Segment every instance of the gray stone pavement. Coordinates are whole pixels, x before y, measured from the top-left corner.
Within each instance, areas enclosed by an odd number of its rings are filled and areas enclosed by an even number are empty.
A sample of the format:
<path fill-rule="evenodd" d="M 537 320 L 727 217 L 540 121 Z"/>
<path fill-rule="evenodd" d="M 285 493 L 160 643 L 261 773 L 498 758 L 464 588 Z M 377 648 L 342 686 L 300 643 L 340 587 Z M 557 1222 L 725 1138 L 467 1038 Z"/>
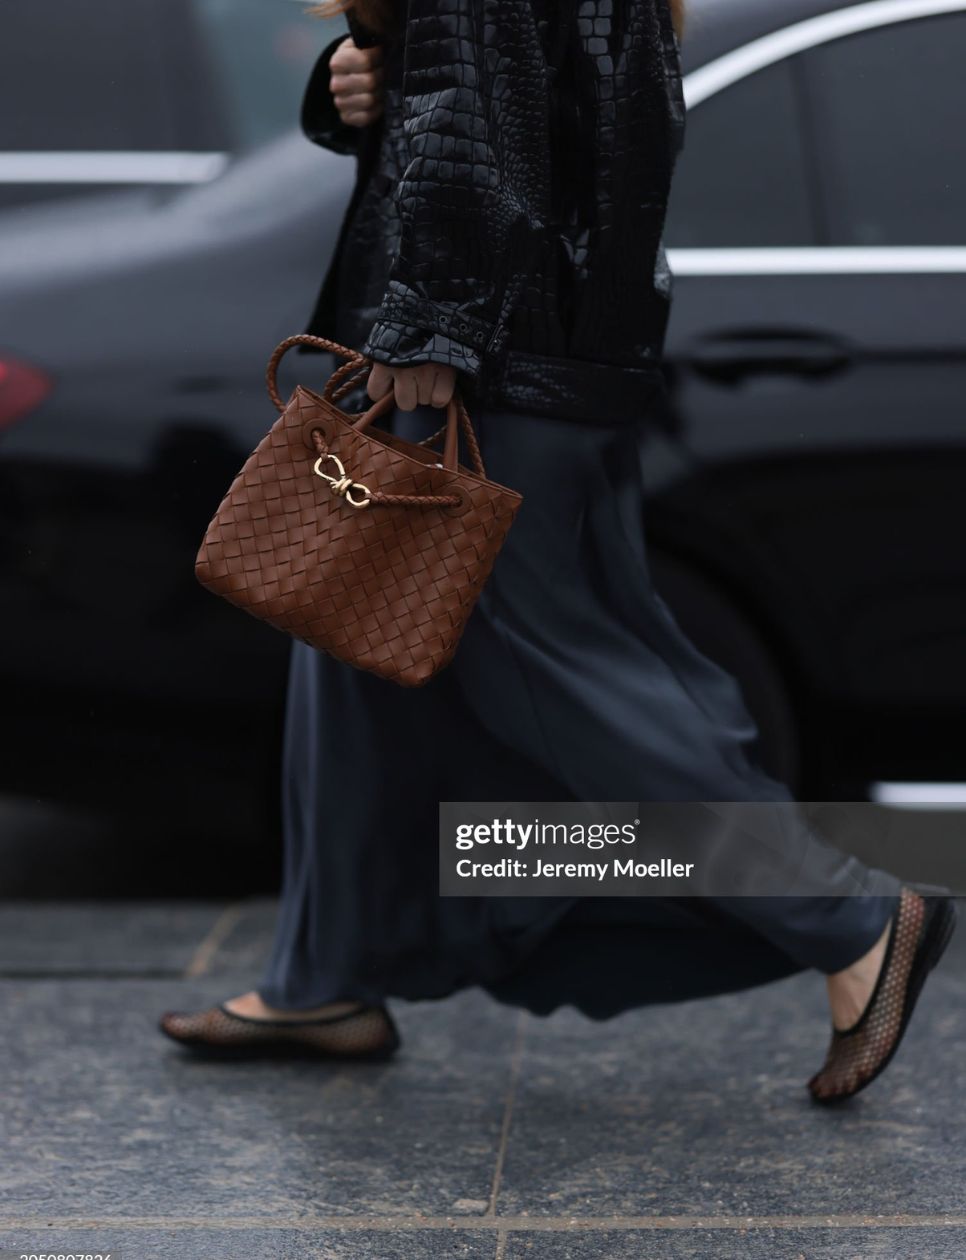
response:
<path fill-rule="evenodd" d="M 825 1051 L 826 1017 L 819 977 L 804 975 L 747 993 L 635 1012 L 598 1024 L 567 1010 L 543 1020 L 501 1007 L 474 991 L 438 1003 L 396 1004 L 404 1048 L 391 1064 L 199 1063 L 155 1032 L 156 1015 L 166 1007 L 205 1004 L 251 986 L 268 943 L 274 905 L 259 900 L 230 905 L 214 902 L 8 903 L 0 906 L 1 1062 L 0 1247 L 72 1253 L 120 1248 L 124 1260 L 345 1257 L 552 1260 L 733 1260 L 960 1260 L 966 1253 L 966 933 L 961 934 L 927 988 L 900 1054 L 883 1079 L 843 1109 L 828 1112 L 810 1105 L 803 1084 Z"/>

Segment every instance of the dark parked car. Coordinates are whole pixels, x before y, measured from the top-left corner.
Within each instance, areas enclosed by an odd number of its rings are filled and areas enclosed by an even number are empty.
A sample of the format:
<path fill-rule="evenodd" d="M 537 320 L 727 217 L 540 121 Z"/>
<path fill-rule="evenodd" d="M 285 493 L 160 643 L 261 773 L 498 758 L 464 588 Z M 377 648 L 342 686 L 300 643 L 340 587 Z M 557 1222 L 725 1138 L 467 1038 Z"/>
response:
<path fill-rule="evenodd" d="M 309 145 L 293 127 L 312 56 L 333 35 L 289 6 L 264 0 L 105 0 L 83 12 L 62 0 L 7 0 L 0 21 L 0 191 L 0 586 L 4 603 L 5 790 L 155 810 L 176 821 L 250 838 L 272 825 L 288 641 L 201 590 L 191 567 L 202 531 L 233 473 L 274 417 L 262 383 L 262 363 L 278 339 L 304 326 L 352 187 L 353 162 Z M 646 525 L 657 584 L 699 646 L 738 675 L 762 729 L 765 759 L 805 796 L 856 799 L 878 781 L 960 780 L 966 691 L 966 187 L 966 0 L 887 0 L 843 6 L 815 0 L 693 0 L 685 50 L 690 120 L 667 236 L 678 288 L 669 344 L 670 412 L 655 419 L 644 456 L 650 494 Z M 312 357 L 288 370 L 322 377 L 326 363 Z"/>

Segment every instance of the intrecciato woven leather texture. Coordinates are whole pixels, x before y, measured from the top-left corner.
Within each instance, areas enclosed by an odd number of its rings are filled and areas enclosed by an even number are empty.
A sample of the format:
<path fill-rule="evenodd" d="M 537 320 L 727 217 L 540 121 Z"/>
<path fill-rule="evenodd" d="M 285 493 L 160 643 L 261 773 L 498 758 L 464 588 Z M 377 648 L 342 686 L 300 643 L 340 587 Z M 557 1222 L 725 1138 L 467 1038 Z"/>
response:
<path fill-rule="evenodd" d="M 361 433 L 335 402 L 297 386 L 284 411 L 242 467 L 208 527 L 196 559 L 195 574 L 206 588 L 269 624 L 352 665 L 409 687 L 423 684 L 449 662 L 521 501 L 521 496 L 462 467 L 439 467 L 440 454 L 370 428 Z M 355 509 L 312 470 L 317 457 L 317 434 L 354 481 L 382 494 L 414 496 L 458 494 L 461 502 L 454 507 L 381 505 Z"/>

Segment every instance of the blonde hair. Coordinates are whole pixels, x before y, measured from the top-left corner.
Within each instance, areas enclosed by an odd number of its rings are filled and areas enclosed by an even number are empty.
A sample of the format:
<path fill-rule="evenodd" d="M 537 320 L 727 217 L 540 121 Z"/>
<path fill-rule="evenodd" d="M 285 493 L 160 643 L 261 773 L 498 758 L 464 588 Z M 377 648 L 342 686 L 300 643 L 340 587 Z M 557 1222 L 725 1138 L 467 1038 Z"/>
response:
<path fill-rule="evenodd" d="M 324 18 L 332 18 L 351 10 L 360 23 L 375 34 L 383 34 L 391 27 L 395 6 L 392 0 L 325 0 L 310 7 L 309 13 Z"/>
<path fill-rule="evenodd" d="M 361 24 L 375 34 L 385 33 L 391 27 L 395 8 L 393 0 L 323 0 L 325 2 L 311 6 L 309 12 L 325 18 L 335 17 L 351 9 Z M 679 38 L 683 37 L 685 0 L 668 0 L 674 26 Z"/>

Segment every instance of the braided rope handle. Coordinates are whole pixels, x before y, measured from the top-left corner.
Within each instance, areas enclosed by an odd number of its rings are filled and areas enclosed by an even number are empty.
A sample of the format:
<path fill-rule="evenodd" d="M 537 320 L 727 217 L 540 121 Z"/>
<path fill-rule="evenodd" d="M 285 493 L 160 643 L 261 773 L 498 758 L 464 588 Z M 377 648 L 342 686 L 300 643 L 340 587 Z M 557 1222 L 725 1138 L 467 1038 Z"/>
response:
<path fill-rule="evenodd" d="M 338 368 L 329 379 L 322 395 L 329 401 L 336 402 L 363 382 L 371 369 L 371 364 L 367 362 L 361 369 L 357 369 L 355 363 L 347 363 Z M 340 381 L 348 375 L 347 380 L 336 388 Z"/>
<path fill-rule="evenodd" d="M 347 361 L 333 373 L 326 386 L 325 397 L 334 402 L 332 387 L 350 373 L 354 374 L 371 367 L 371 361 L 359 353 L 327 338 L 310 334 L 299 334 L 286 338 L 277 346 L 268 363 L 266 371 L 266 381 L 269 395 L 279 413 L 284 412 L 286 404 L 279 394 L 277 386 L 277 376 L 278 368 L 284 355 L 296 345 L 310 345 L 317 349 L 328 351 Z M 352 385 L 346 383 L 339 396 L 347 392 Z"/>
<path fill-rule="evenodd" d="M 458 403 L 458 414 L 461 431 L 467 444 L 474 470 L 478 475 L 485 478 L 486 474 L 481 453 L 475 431 L 463 402 L 459 398 Z M 429 437 L 420 441 L 418 445 L 428 447 L 444 436 L 447 430 L 447 425 L 445 424 Z"/>

